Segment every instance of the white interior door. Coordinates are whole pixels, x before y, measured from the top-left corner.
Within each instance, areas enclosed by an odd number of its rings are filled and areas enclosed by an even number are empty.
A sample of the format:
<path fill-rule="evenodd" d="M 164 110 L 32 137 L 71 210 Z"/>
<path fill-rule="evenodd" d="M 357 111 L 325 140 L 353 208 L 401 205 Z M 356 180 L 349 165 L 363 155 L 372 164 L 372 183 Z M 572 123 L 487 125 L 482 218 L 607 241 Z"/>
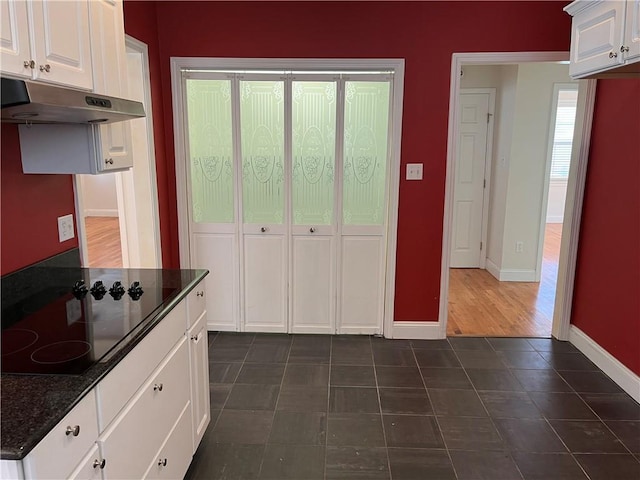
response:
<path fill-rule="evenodd" d="M 482 240 L 484 192 L 486 183 L 485 176 L 490 106 L 490 93 L 466 93 L 461 89 L 459 120 L 459 136 L 457 140 L 457 156 L 455 172 L 454 203 L 452 229 L 451 268 L 481 268 L 481 244 Z"/>
<path fill-rule="evenodd" d="M 287 167 L 285 157 L 285 83 L 283 79 L 274 79 L 274 75 L 241 75 L 239 82 L 239 97 L 242 174 L 241 190 L 242 194 L 243 261 L 244 331 L 286 332 L 288 328 L 287 294 L 288 256 L 286 213 L 288 197 Z"/>
<path fill-rule="evenodd" d="M 190 194 L 188 200 L 190 239 L 191 267 L 208 269 L 212 273 L 204 279 L 207 291 L 206 302 L 208 330 L 238 330 L 239 306 L 239 265 L 236 185 L 238 173 L 233 157 L 234 149 L 232 102 L 233 81 L 224 74 L 202 76 L 194 72 L 184 79 L 185 107 L 185 129 L 187 133 L 186 152 L 188 160 L 187 174 Z"/>

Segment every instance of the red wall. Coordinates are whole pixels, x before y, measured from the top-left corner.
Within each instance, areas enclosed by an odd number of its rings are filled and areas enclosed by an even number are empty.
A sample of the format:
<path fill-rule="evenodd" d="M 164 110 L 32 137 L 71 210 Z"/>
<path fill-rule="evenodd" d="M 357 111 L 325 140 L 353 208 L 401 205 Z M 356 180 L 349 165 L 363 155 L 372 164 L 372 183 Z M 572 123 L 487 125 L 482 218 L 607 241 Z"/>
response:
<path fill-rule="evenodd" d="M 583 210 L 574 295 L 572 322 L 634 372 L 640 376 L 640 80 L 600 80 L 598 84 Z"/>
<path fill-rule="evenodd" d="M 72 179 L 71 175 L 26 175 L 22 173 L 18 132 L 17 126 L 3 123 L 1 129 L 1 162 L 0 167 L 1 197 L 1 230 L 0 235 L 1 249 L 0 274 L 4 275 L 57 254 L 78 247 L 77 236 L 73 239 L 60 243 L 58 238 L 57 217 L 71 213 L 75 215 L 74 197 Z"/>
<path fill-rule="evenodd" d="M 126 31 L 135 36 L 135 29 L 156 15 L 162 77 L 166 166 L 169 222 L 162 224 L 164 240 L 169 238 L 170 244 L 163 242 L 163 250 L 169 248 L 176 266 L 178 257 L 177 220 L 175 205 L 175 172 L 169 59 L 173 56 L 321 58 L 404 58 L 406 70 L 402 146 L 402 164 L 414 162 L 424 163 L 424 180 L 420 182 L 401 182 L 400 191 L 395 320 L 437 320 L 438 311 L 445 178 L 448 104 L 451 56 L 455 52 L 488 51 L 567 51 L 570 38 L 570 17 L 561 10 L 566 2 L 230 2 L 157 2 L 153 5 L 126 0 L 125 5 Z"/>

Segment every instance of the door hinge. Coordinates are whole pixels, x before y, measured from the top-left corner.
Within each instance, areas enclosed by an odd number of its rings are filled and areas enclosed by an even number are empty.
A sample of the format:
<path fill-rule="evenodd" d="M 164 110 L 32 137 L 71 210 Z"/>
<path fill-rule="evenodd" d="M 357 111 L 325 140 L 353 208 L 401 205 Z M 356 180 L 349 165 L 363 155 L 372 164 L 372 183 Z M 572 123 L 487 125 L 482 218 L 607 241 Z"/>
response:
<path fill-rule="evenodd" d="M 488 113 L 487 113 L 487 125 L 490 121 L 490 117 L 494 114 Z"/>
<path fill-rule="evenodd" d="M 483 182 L 483 188 L 486 188 L 486 179 L 484 179 Z"/>
<path fill-rule="evenodd" d="M 483 246 L 483 242 L 480 242 L 480 249 L 482 252 Z"/>

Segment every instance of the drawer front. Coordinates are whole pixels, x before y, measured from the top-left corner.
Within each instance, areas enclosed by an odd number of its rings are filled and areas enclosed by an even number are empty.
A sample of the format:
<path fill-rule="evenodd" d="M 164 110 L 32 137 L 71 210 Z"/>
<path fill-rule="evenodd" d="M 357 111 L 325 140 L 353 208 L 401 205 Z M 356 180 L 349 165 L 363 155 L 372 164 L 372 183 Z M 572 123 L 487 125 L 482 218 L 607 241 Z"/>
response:
<path fill-rule="evenodd" d="M 101 463 L 102 459 L 99 454 L 97 444 L 94 445 L 89 452 L 83 459 L 74 472 L 69 476 L 67 480 L 102 480 L 102 470 L 106 464 Z"/>
<path fill-rule="evenodd" d="M 96 403 L 95 392 L 91 391 L 68 413 L 27 456 L 24 461 L 25 478 L 29 479 L 44 478 L 66 478 L 80 462 L 94 444 L 98 434 L 98 428 L 96 414 Z"/>
<path fill-rule="evenodd" d="M 188 344 L 184 336 L 176 347 L 147 382 L 143 386 L 131 402 L 109 427 L 99 439 L 102 454 L 106 462 L 104 473 L 105 479 L 142 478 L 151 462 L 170 432 L 185 407 L 190 405 Z"/>
<path fill-rule="evenodd" d="M 203 279 L 188 295 L 187 299 L 188 303 L 188 321 L 187 328 L 189 328 L 198 320 L 205 309 L 206 300 L 205 287 L 205 282 Z"/>
<path fill-rule="evenodd" d="M 152 462 L 147 473 L 144 478 L 151 479 L 179 479 L 183 478 L 192 460 L 191 441 L 191 410 L 190 405 L 186 405 L 180 417 L 175 425 L 166 441 Z"/>
<path fill-rule="evenodd" d="M 186 315 L 186 301 L 181 301 L 144 339 L 97 385 L 98 420 L 100 432 L 104 431 L 157 366 L 185 332 L 184 324 Z"/>

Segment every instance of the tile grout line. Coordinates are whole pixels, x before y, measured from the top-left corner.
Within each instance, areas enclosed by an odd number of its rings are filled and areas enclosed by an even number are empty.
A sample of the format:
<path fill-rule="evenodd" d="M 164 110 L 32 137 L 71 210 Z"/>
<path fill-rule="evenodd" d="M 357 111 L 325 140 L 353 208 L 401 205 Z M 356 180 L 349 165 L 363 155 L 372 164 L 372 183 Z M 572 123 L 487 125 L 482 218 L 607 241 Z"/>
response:
<path fill-rule="evenodd" d="M 434 420 L 438 428 L 439 432 L 441 438 L 455 477 L 455 479 L 459 479 L 459 475 L 455 466 L 447 443 L 442 432 L 442 429 L 437 415 L 435 409 L 433 402 L 431 401 L 431 397 L 422 373 L 422 371 L 416 357 L 413 343 L 410 341 L 409 343 L 418 371 L 430 405 L 432 409 L 433 413 Z M 448 340 L 445 338 L 449 344 L 453 351 L 453 347 Z"/>
<path fill-rule="evenodd" d="M 323 472 L 323 479 L 326 480 L 327 474 L 328 443 L 329 437 L 329 419 L 330 411 L 331 379 L 332 365 L 333 343 L 333 335 L 331 335 L 329 345 L 329 362 L 328 364 L 329 368 L 327 384 L 326 416 L 325 439 L 325 450 Z"/>
<path fill-rule="evenodd" d="M 389 475 L 389 479 L 393 480 L 390 463 L 390 459 L 389 450 L 385 427 L 384 422 L 384 417 L 381 404 L 380 393 L 380 388 L 377 376 L 377 371 L 375 357 L 373 351 L 373 346 L 371 342 L 371 337 L 369 337 L 369 344 L 371 351 L 371 355 L 374 377 L 376 388 L 377 399 L 379 408 L 381 426 L 383 434 L 384 444 L 384 449 L 386 454 L 387 462 L 387 470 Z"/>

